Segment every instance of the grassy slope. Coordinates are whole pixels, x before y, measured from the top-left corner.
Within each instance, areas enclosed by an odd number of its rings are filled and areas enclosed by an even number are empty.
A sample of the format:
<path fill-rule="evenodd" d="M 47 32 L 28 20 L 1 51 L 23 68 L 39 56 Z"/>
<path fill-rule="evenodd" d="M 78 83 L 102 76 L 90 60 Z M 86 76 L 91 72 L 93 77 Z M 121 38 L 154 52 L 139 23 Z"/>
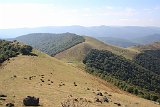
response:
<path fill-rule="evenodd" d="M 107 50 L 119 55 L 122 55 L 127 58 L 130 59 L 136 54 L 136 51 L 134 51 L 118 47 L 106 44 L 96 39 L 90 37 L 86 37 L 85 35 L 84 39 L 85 37 L 85 42 L 79 44 L 75 46 L 70 48 L 70 49 L 64 51 L 56 55 L 55 58 L 60 59 L 64 61 L 70 62 L 75 61 L 77 62 L 78 60 L 78 62 L 83 60 L 84 56 L 92 49 L 100 49 Z"/>
<path fill-rule="evenodd" d="M 37 51 L 33 51 L 39 55 L 38 57 L 34 56 L 20 56 L 13 58 L 9 61 L 3 63 L 3 64 L 0 68 L 0 93 L 7 94 L 7 97 L 8 96 L 6 101 L 1 101 L 0 99 L 0 107 L 4 107 L 5 102 L 10 102 L 15 103 L 15 107 L 22 107 L 22 99 L 26 96 L 30 95 L 32 96 L 36 96 L 40 98 L 40 104 L 44 107 L 59 107 L 61 102 L 67 98 L 67 96 L 72 95 L 75 97 L 79 97 L 86 98 L 92 101 L 90 107 L 116 107 L 118 106 L 113 103 L 117 102 L 122 104 L 122 106 L 133 107 L 147 107 L 145 106 L 152 107 L 158 107 L 158 105 L 153 103 L 153 102 L 131 95 L 121 91 L 108 83 L 94 77 L 88 74 L 87 74 L 82 70 L 67 64 L 63 63 L 60 61 L 45 54 L 43 54 Z M 112 102 L 100 104 L 101 103 L 93 103 L 93 98 L 97 97 L 96 96 L 93 92 L 97 92 L 97 88 L 98 89 L 102 92 L 103 92 L 107 91 L 108 93 L 112 95 L 113 96 L 108 96 Z M 41 82 L 42 76 L 39 75 L 44 75 L 44 83 Z M 31 80 L 27 79 L 31 76 L 36 76 Z M 75 87 L 73 84 L 74 81 L 79 86 Z M 59 84 L 63 84 L 64 82 L 65 86 L 63 86 L 59 87 Z M 53 83 L 52 85 L 48 80 L 49 79 L 54 82 Z M 17 77 L 13 77 L 15 74 Z M 87 88 L 91 88 L 88 91 Z M 51 85 L 47 85 L 50 83 Z M 28 78 L 26 79 L 23 78 Z"/>

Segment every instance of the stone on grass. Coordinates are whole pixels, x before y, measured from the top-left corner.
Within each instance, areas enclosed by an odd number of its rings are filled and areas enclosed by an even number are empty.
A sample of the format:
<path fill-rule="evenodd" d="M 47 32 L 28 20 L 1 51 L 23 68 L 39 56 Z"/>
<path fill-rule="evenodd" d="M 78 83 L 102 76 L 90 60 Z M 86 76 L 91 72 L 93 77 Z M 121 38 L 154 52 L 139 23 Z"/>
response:
<path fill-rule="evenodd" d="M 37 98 L 33 96 L 34 97 L 30 96 L 27 96 L 27 97 L 23 99 L 23 104 L 26 106 L 39 106 L 39 98 Z"/>

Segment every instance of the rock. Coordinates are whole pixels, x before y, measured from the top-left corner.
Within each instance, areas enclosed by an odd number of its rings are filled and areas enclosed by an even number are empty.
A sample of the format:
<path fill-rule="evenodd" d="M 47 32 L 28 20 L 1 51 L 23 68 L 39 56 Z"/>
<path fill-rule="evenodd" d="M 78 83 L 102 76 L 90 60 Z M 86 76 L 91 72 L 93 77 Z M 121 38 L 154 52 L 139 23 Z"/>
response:
<path fill-rule="evenodd" d="M 1 94 L 0 93 L 0 97 L 7 97 L 7 95 Z"/>
<path fill-rule="evenodd" d="M 112 96 L 110 93 L 108 96 Z"/>
<path fill-rule="evenodd" d="M 106 92 L 104 92 L 104 94 L 109 94 Z"/>
<path fill-rule="evenodd" d="M 102 96 L 104 95 L 100 92 L 98 92 L 97 95 Z"/>
<path fill-rule="evenodd" d="M 26 106 L 39 106 L 39 98 L 35 98 L 33 95 L 33 97 L 29 96 L 26 96 L 28 97 L 23 99 L 23 104 Z"/>
<path fill-rule="evenodd" d="M 109 102 L 108 98 L 105 96 L 104 96 L 102 100 L 104 101 L 102 102 Z"/>
<path fill-rule="evenodd" d="M 6 107 L 14 107 L 14 104 L 12 103 L 8 103 L 7 102 Z"/>
<path fill-rule="evenodd" d="M 45 82 L 43 81 L 45 80 L 41 79 L 40 78 L 41 82 Z"/>
<path fill-rule="evenodd" d="M 74 86 L 77 86 L 76 82 L 74 82 Z"/>
<path fill-rule="evenodd" d="M 102 103 L 102 102 L 99 98 L 95 98 L 95 102 L 98 102 Z"/>
<path fill-rule="evenodd" d="M 119 103 L 113 103 L 119 106 L 121 106 L 121 104 Z"/>

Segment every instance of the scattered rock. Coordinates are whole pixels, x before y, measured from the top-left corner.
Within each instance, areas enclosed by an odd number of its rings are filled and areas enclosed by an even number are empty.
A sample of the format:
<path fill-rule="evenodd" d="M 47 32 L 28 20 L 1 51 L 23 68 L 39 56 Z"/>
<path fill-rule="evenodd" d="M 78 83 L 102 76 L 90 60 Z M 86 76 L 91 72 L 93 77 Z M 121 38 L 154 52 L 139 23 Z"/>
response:
<path fill-rule="evenodd" d="M 104 101 L 102 102 L 109 102 L 108 98 L 105 96 L 104 96 L 102 100 Z"/>
<path fill-rule="evenodd" d="M 39 98 L 35 98 L 33 95 L 33 97 L 29 96 L 26 96 L 28 97 L 23 99 L 23 104 L 26 106 L 39 106 Z"/>
<path fill-rule="evenodd" d="M 89 103 L 92 103 L 92 101 L 88 100 Z"/>
<path fill-rule="evenodd" d="M 7 102 L 6 107 L 14 107 L 14 104 L 12 103 L 8 103 Z"/>
<path fill-rule="evenodd" d="M 87 90 L 90 90 L 88 87 Z"/>
<path fill-rule="evenodd" d="M 75 97 L 74 101 L 78 102 L 78 99 L 76 98 Z"/>
<path fill-rule="evenodd" d="M 29 77 L 29 80 L 32 80 L 32 77 Z"/>
<path fill-rule="evenodd" d="M 99 98 L 95 98 L 95 102 L 98 102 L 102 103 L 102 102 Z"/>
<path fill-rule="evenodd" d="M 74 97 L 71 95 L 67 96 L 70 97 Z"/>
<path fill-rule="evenodd" d="M 77 86 L 76 82 L 74 82 L 74 86 Z"/>
<path fill-rule="evenodd" d="M 106 92 L 104 92 L 104 94 L 109 94 Z"/>
<path fill-rule="evenodd" d="M 119 106 L 121 106 L 121 104 L 119 103 L 113 103 Z"/>
<path fill-rule="evenodd" d="M 0 97 L 7 97 L 7 95 L 1 94 L 0 93 Z"/>
<path fill-rule="evenodd" d="M 41 79 L 40 78 L 41 82 L 45 82 L 43 81 L 45 80 Z"/>
<path fill-rule="evenodd" d="M 100 92 L 98 92 L 97 95 L 102 96 L 104 95 Z"/>
<path fill-rule="evenodd" d="M 110 93 L 108 96 L 112 96 Z"/>

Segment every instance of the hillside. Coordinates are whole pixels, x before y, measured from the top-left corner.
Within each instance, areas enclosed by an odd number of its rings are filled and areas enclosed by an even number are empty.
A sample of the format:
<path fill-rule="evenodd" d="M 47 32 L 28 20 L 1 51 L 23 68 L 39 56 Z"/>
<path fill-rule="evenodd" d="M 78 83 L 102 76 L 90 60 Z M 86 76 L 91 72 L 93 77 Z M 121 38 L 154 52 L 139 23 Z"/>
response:
<path fill-rule="evenodd" d="M 53 107 L 62 107 L 60 103 L 65 101 L 69 98 L 70 99 L 81 98 L 84 105 L 85 104 L 89 104 L 89 107 L 116 107 L 120 104 L 122 106 L 133 107 L 137 106 L 142 107 L 150 106 L 151 107 L 156 107 L 160 106 L 155 103 L 135 96 L 124 92 L 111 85 L 110 84 L 90 75 L 86 73 L 82 70 L 73 66 L 64 63 L 56 59 L 45 54 L 41 53 L 37 51 L 32 52 L 39 56 L 25 56 L 21 55 L 13 58 L 8 61 L 4 62 L 0 68 L 0 93 L 6 95 L 5 100 L 0 100 L 0 106 L 4 107 L 4 105 L 8 102 L 14 103 L 16 107 L 23 107 L 22 99 L 28 95 L 38 97 L 40 98 L 40 107 Z M 106 96 L 109 100 L 109 104 L 104 102 L 102 104 L 99 102 L 94 102 L 95 97 L 102 98 L 100 97 Z M 103 92 L 103 96 L 95 95 L 99 92 Z"/>
<path fill-rule="evenodd" d="M 108 37 L 98 37 L 97 39 L 104 42 L 104 43 L 113 45 L 126 48 L 132 46 L 138 45 L 138 43 L 135 43 L 129 40 L 125 39 L 118 38 Z"/>
<path fill-rule="evenodd" d="M 158 74 L 160 74 L 160 42 L 156 42 L 151 44 L 145 45 L 141 45 L 133 47 L 130 47 L 130 49 L 139 51 L 140 53 L 136 55 L 133 57 L 133 61 L 134 61 L 143 67 L 144 67 Z"/>
<path fill-rule="evenodd" d="M 75 62 L 73 61 L 77 62 L 77 61 L 79 62 L 80 61 L 81 63 L 87 53 L 92 49 L 94 49 L 107 50 L 119 55 L 121 55 L 129 59 L 133 59 L 132 58 L 136 53 L 137 55 L 136 51 L 134 51 L 118 47 L 106 44 L 96 39 L 89 37 L 85 36 L 84 39 L 85 37 L 85 42 L 84 42 L 72 47 L 71 48 L 64 51 L 56 55 L 55 54 L 55 58 L 69 62 Z"/>
<path fill-rule="evenodd" d="M 84 42 L 84 38 L 78 35 L 70 33 L 57 34 L 45 33 L 31 33 L 33 34 L 29 34 L 25 35 L 15 38 L 14 39 L 22 42 L 32 46 L 32 47 L 41 51 L 48 54 L 49 55 L 54 56 L 56 54 L 69 48 L 80 43 Z"/>
<path fill-rule="evenodd" d="M 136 60 L 132 61 L 128 60 L 121 56 L 116 55 L 111 52 L 104 50 L 100 50 L 92 49 L 87 55 L 83 61 L 83 62 L 86 66 L 88 72 L 92 74 L 97 75 L 104 79 L 113 83 L 119 87 L 120 88 L 129 92 L 140 96 L 151 100 L 158 101 L 160 100 L 160 92 L 157 90 L 160 90 L 160 78 L 159 71 L 154 71 L 158 69 L 160 61 L 155 61 L 151 59 L 150 61 L 146 62 L 141 59 L 142 62 L 145 63 L 157 62 L 158 63 L 153 63 L 158 67 L 150 66 L 154 68 L 148 69 L 150 68 L 145 65 L 147 64 L 143 64 L 143 67 L 137 64 L 138 61 Z"/>

